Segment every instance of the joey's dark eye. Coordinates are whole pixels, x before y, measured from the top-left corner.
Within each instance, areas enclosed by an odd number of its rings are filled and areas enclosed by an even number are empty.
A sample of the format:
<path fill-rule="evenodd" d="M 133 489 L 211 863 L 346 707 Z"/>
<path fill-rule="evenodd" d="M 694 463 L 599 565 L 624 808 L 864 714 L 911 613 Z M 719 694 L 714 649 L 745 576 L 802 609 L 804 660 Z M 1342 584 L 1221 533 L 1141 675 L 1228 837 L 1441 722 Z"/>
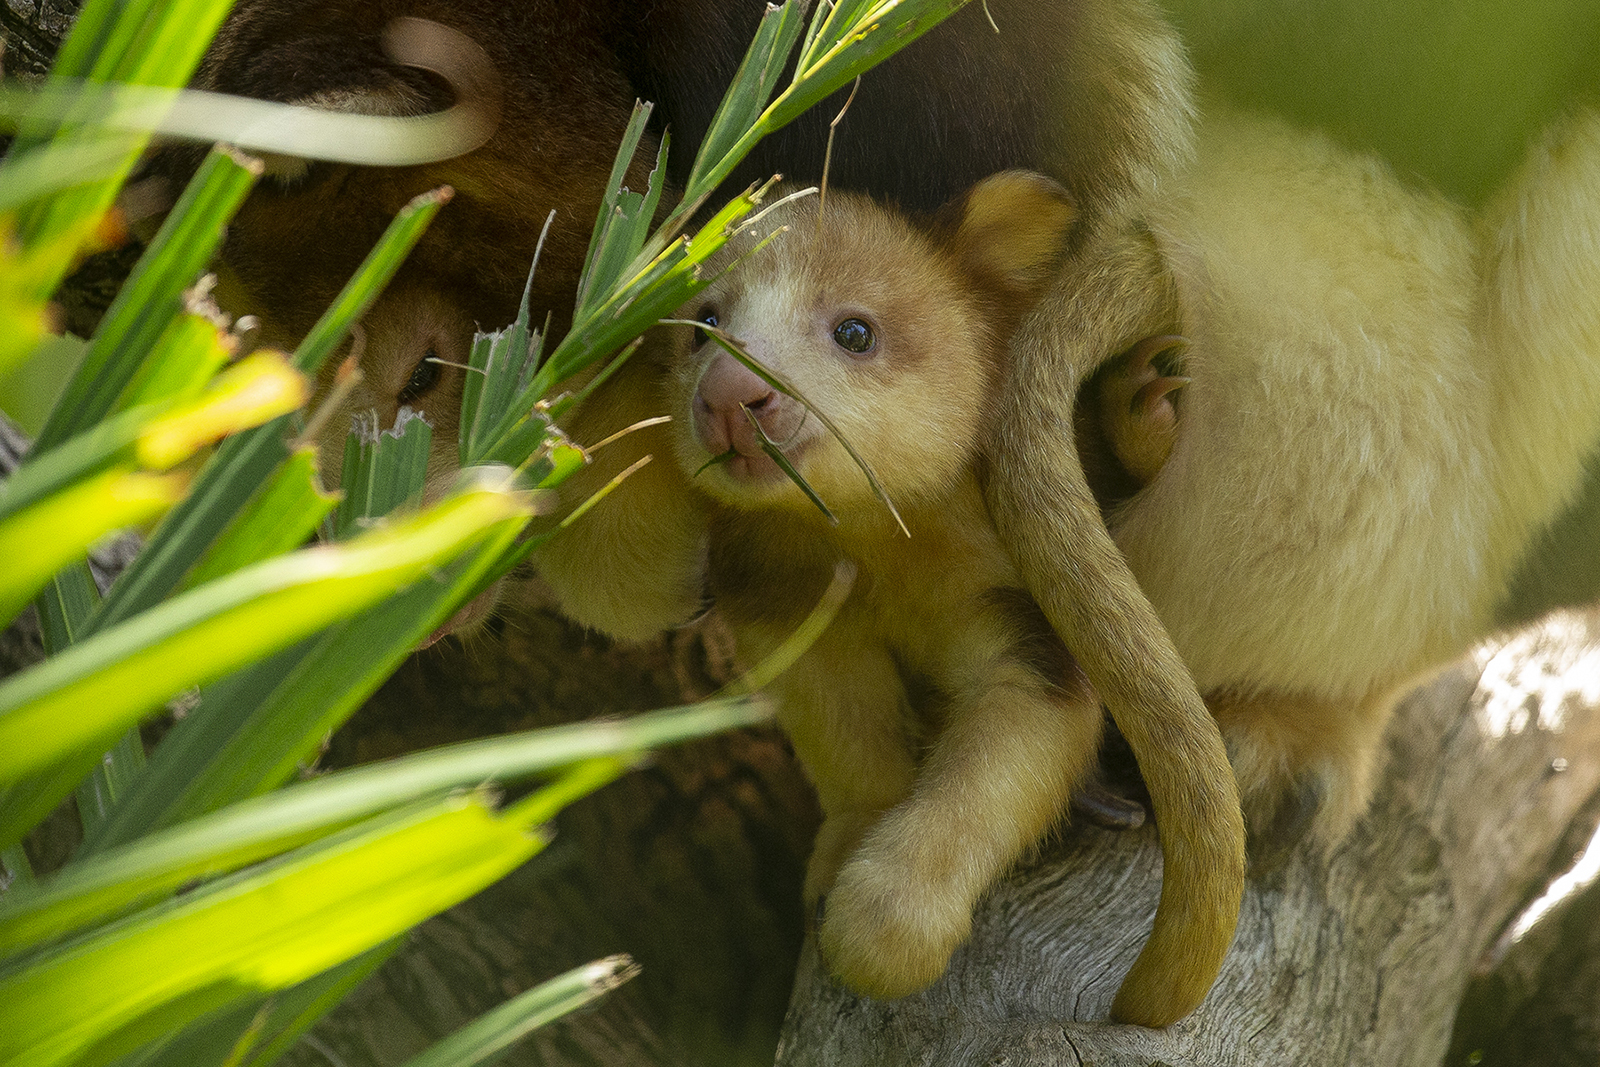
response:
<path fill-rule="evenodd" d="M 436 349 L 430 346 L 425 355 L 415 366 L 409 380 L 396 397 L 400 405 L 406 405 L 417 401 L 433 389 L 439 381 L 442 369 L 440 363 L 436 362 L 438 357 Z"/>
<path fill-rule="evenodd" d="M 870 326 L 859 318 L 849 318 L 842 321 L 834 328 L 833 339 L 840 347 L 855 355 L 863 355 L 869 353 L 875 347 L 875 336 Z"/>
<path fill-rule="evenodd" d="M 695 321 L 703 323 L 709 326 L 716 327 L 720 325 L 719 314 L 714 305 L 707 304 L 702 306 L 694 317 Z M 704 330 L 696 329 L 694 333 L 694 347 L 698 348 L 706 343 L 708 336 Z"/>

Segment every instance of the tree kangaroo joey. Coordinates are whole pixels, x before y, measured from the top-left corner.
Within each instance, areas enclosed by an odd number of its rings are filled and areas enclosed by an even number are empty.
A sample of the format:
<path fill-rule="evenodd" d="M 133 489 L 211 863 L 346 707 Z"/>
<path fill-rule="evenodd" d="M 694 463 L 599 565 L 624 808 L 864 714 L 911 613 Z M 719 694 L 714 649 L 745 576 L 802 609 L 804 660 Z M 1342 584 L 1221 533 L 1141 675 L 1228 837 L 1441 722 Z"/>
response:
<path fill-rule="evenodd" d="M 1095 758 L 1102 731 L 1100 696 L 1020 587 L 1020 577 L 988 517 L 977 472 L 1012 331 L 1052 277 L 1075 212 L 1066 190 L 1036 173 L 1006 172 L 983 181 L 928 228 L 860 196 L 830 194 L 823 210 L 810 198 L 781 208 L 788 230 L 712 285 L 684 314 L 731 334 L 831 420 L 874 470 L 905 521 L 907 537 L 846 451 L 801 402 L 771 387 L 697 329 L 677 328 L 670 401 L 679 464 L 714 499 L 709 554 L 710 590 L 748 657 L 760 657 L 781 642 L 814 605 L 840 559 L 855 562 L 857 582 L 832 626 L 775 685 L 782 722 L 817 787 L 826 815 L 809 868 L 807 899 L 826 899 L 820 946 L 835 974 L 862 993 L 889 998 L 919 990 L 938 978 L 970 928 L 970 913 L 979 896 L 1056 822 Z M 1173 745 L 1135 749 L 1154 796 L 1165 860 L 1163 890 L 1152 936 L 1118 994 L 1112 1013 L 1121 1020 L 1163 1027 L 1192 1010 L 1208 992 L 1233 934 L 1243 883 L 1243 822 L 1217 734 L 1209 723 Z M 833 526 L 768 456 L 762 438 L 772 441 L 838 516 Z M 1094 502 L 1060 523 L 1103 527 Z M 906 680 L 932 689 L 911 707 Z"/>
<path fill-rule="evenodd" d="M 1269 859 L 1303 836 L 1325 845 L 1341 838 L 1365 807 L 1392 706 L 1412 686 L 1492 631 L 1495 606 L 1524 553 L 1572 500 L 1600 437 L 1600 116 L 1580 110 L 1543 134 L 1501 193 L 1476 214 L 1406 184 L 1381 162 L 1280 122 L 1217 110 L 1199 124 L 1197 161 L 1141 219 L 1078 250 L 1013 342 L 987 468 L 986 498 L 1023 581 L 1070 648 L 1096 630 L 1095 591 L 1067 562 L 1083 559 L 1082 530 L 1056 519 L 1088 495 L 1083 473 L 1058 446 L 1072 408 L 1123 424 L 1105 435 L 1125 454 L 1117 468 L 1132 492 L 1108 511 L 1108 527 L 1224 730 L 1257 849 Z M 1186 342 L 1151 359 L 1165 334 Z"/>

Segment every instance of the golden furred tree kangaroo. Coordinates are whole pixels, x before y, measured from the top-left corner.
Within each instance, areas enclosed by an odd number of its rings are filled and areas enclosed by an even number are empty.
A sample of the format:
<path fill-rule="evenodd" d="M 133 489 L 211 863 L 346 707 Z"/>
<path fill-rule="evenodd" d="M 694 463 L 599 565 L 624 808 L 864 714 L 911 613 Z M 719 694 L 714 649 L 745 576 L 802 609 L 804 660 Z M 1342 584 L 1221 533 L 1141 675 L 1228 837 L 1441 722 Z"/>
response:
<path fill-rule="evenodd" d="M 240 0 L 195 79 L 199 87 L 374 114 L 414 114 L 447 106 L 451 92 L 429 73 L 395 63 L 380 48 L 384 27 L 400 17 L 433 19 L 481 44 L 498 77 L 500 123 L 484 145 L 457 159 L 402 169 L 316 164 L 262 183 L 233 222 L 223 252 L 229 275 L 220 297 L 232 312 L 257 315 L 265 341 L 289 345 L 309 327 L 401 204 L 428 187 L 449 182 L 457 192 L 364 321 L 363 385 L 348 397 L 341 414 L 371 406 L 384 426 L 406 405 L 435 421 L 433 473 L 441 476 L 454 461 L 453 424 L 461 393 L 467 322 L 491 329 L 511 319 L 546 214 L 558 210 L 533 283 L 531 309 L 553 311 L 553 333 L 561 334 L 612 153 L 634 95 L 657 102 L 651 137 L 628 179 L 641 188 L 653 135 L 669 127 L 679 148 L 668 160 L 668 178 L 680 181 L 765 8 L 764 0 L 672 0 L 647 6 L 562 0 L 447 5 L 427 0 L 379 0 L 350 7 L 299 0 Z M 1078 212 L 1070 243 L 1128 215 L 1190 154 L 1191 73 L 1180 41 L 1151 0 L 988 0 L 960 12 L 864 76 L 833 142 L 831 124 L 846 91 L 759 143 L 734 182 L 781 174 L 815 182 L 829 159 L 831 184 L 930 212 L 996 169 L 1021 166 L 1046 172 L 1071 193 Z M 701 610 L 705 521 L 697 500 L 667 464 L 651 464 L 540 553 L 539 570 L 569 616 L 626 639 L 651 636 Z M 1139 688 L 1106 689 L 1114 711 L 1125 696 L 1155 710 L 1214 778 L 1226 775 L 1222 747 L 1198 694 L 1119 556 L 1109 549 L 1086 561 L 1124 592 L 1116 615 L 1094 614 L 1109 630 L 1080 657 L 1090 677 L 1142 678 Z M 656 369 L 641 358 L 574 414 L 566 425 L 576 440 L 594 442 L 648 414 L 630 407 L 636 397 L 657 395 Z M 562 494 L 573 505 L 665 440 L 657 429 L 608 448 Z M 341 417 L 331 420 L 326 451 L 336 450 Z M 1098 516 L 1086 508 L 1082 523 L 1099 529 Z"/>
<path fill-rule="evenodd" d="M 705 291 L 684 313 L 707 328 L 679 328 L 667 362 L 678 463 L 712 497 L 708 586 L 746 655 L 763 656 L 783 642 L 812 609 L 841 559 L 857 567 L 857 583 L 830 628 L 774 686 L 781 721 L 818 788 L 826 816 L 808 870 L 807 900 L 827 899 L 819 943 L 832 969 L 851 987 L 873 996 L 903 996 L 935 981 L 968 931 L 977 898 L 1064 813 L 1068 797 L 1094 765 L 1102 729 L 1101 699 L 1018 585 L 1018 575 L 986 512 L 976 470 L 1013 329 L 1049 281 L 1075 213 L 1066 190 L 1040 175 L 1009 171 L 982 181 L 931 230 L 859 195 L 790 202 L 763 218 L 789 227 Z M 1113 1014 L 1124 1020 L 1163 1027 L 1193 1010 L 1210 987 L 1233 935 L 1243 875 L 1243 827 L 1233 781 L 1181 746 L 1139 753 L 1156 795 L 1166 865 L 1162 899 L 1150 941 L 1119 992 Z M 804 403 L 780 391 L 709 339 L 711 328 L 730 334 L 827 417 L 875 471 L 905 527 L 874 493 L 863 471 Z M 838 517 L 833 525 L 768 454 L 774 444 Z M 746 250 L 765 230 L 740 235 Z"/>

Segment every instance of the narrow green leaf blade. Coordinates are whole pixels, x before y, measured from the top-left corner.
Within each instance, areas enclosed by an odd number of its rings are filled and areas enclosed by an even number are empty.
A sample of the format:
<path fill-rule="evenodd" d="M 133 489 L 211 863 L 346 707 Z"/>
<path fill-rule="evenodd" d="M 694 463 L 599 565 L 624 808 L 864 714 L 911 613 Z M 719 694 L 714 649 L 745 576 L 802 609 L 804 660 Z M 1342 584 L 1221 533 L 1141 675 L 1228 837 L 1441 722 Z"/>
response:
<path fill-rule="evenodd" d="M 298 346 L 294 355 L 295 365 L 306 374 L 313 376 L 383 289 L 424 232 L 439 208 L 451 199 L 454 191 L 445 185 L 414 198 L 402 209 L 333 303 Z"/>
<path fill-rule="evenodd" d="M 152 606 L 169 594 L 263 481 L 289 454 L 284 442 L 289 420 L 281 420 L 229 439 L 206 466 L 187 500 L 169 515 L 131 567 L 117 581 L 91 628 L 103 630 Z M 336 300 L 297 349 L 293 361 L 302 372 L 313 376 L 395 271 L 450 193 L 442 188 L 417 197 L 402 210 Z"/>
<path fill-rule="evenodd" d="M 155 414 L 152 409 L 125 412 L 96 424 L 60 447 L 46 454 L 31 452 L 17 471 L 0 483 L 0 520 L 37 505 L 79 481 L 97 474 L 118 461 L 130 458 L 131 449 L 140 432 Z"/>
<path fill-rule="evenodd" d="M 687 184 L 686 199 L 692 201 L 712 191 L 721 179 L 711 180 L 707 177 L 740 142 L 767 105 L 783 65 L 805 25 L 804 15 L 799 0 L 785 0 L 781 7 L 768 7 L 758 28 L 757 33 L 722 101 L 702 142 Z"/>
<path fill-rule="evenodd" d="M 38 437 L 34 451 L 44 453 L 91 426 L 108 414 L 180 308 L 183 291 L 191 285 L 218 248 L 224 228 L 260 174 L 260 163 L 223 149 L 209 154 L 104 317 L 83 360 Z"/>
<path fill-rule="evenodd" d="M 279 1058 L 306 1030 L 391 957 L 406 940 L 402 937 L 393 939 L 297 985 L 265 997 L 252 997 L 218 1014 L 203 1018 L 175 1034 L 170 1034 L 156 1047 L 148 1047 L 114 1067 L 263 1067 Z"/>
<path fill-rule="evenodd" d="M 613 163 L 613 168 L 605 188 L 605 193 L 591 238 L 580 280 L 576 304 L 576 313 L 580 314 L 590 306 L 595 295 L 607 291 L 614 283 L 614 278 L 603 276 L 597 266 L 603 257 L 628 166 L 632 162 L 654 106 L 646 101 L 636 103 Z"/>
<path fill-rule="evenodd" d="M 441 791 L 493 781 L 516 781 L 581 761 L 607 758 L 629 760 L 649 749 L 767 720 L 771 709 L 749 696 L 736 696 L 614 720 L 581 723 L 449 746 L 301 782 L 170 827 L 77 861 L 51 878 L 15 888 L 0 898 L 0 955 L 14 953 L 76 929 L 104 921 L 132 905 L 163 895 L 194 879 L 224 872 L 275 854 L 386 809 Z M 528 822 L 549 816 L 525 811 Z"/>
<path fill-rule="evenodd" d="M 155 475 L 116 467 L 55 493 L 23 511 L 0 520 L 0 559 L 6 560 L 6 569 L 0 579 L 0 626 L 10 621 L 56 572 L 74 560 L 84 558 L 92 545 L 115 530 L 151 521 L 182 497 L 186 480 L 176 475 Z"/>
<path fill-rule="evenodd" d="M 319 636 L 276 684 L 248 689 L 241 686 L 208 695 L 214 707 L 203 706 L 194 716 L 197 726 L 214 715 L 234 728 L 215 731 L 209 748 L 192 750 L 181 768 L 168 769 L 166 779 L 182 785 L 169 804 L 143 826 L 119 819 L 117 827 L 123 837 L 215 810 L 235 800 L 258 795 L 291 779 L 301 765 L 314 759 L 325 738 L 347 720 L 418 645 L 445 622 L 514 539 L 515 529 L 506 529 L 471 556 L 423 578 L 406 591 Z"/>
<path fill-rule="evenodd" d="M 119 409 L 192 397 L 205 387 L 235 353 L 235 339 L 225 333 L 221 313 L 211 304 L 203 286 L 197 286 L 184 294 L 184 310 L 174 318 L 142 364 L 116 404 Z"/>
<path fill-rule="evenodd" d="M 485 1063 L 534 1030 L 594 1001 L 639 974 L 641 970 L 628 955 L 615 955 L 581 966 L 525 992 L 475 1020 L 406 1062 L 402 1067 L 473 1067 Z"/>
<path fill-rule="evenodd" d="M 289 455 L 284 439 L 289 430 L 288 416 L 226 439 L 203 467 L 187 498 L 167 515 L 136 558 L 114 583 L 100 611 L 90 622 L 89 633 L 107 630 L 156 604 L 179 585 L 179 581 L 256 490 Z"/>
<path fill-rule="evenodd" d="M 285 553 L 305 543 L 338 502 L 339 496 L 322 489 L 317 470 L 317 452 L 305 447 L 295 452 L 255 493 L 185 579 L 184 588 L 194 588 L 231 573 L 247 565 Z"/>

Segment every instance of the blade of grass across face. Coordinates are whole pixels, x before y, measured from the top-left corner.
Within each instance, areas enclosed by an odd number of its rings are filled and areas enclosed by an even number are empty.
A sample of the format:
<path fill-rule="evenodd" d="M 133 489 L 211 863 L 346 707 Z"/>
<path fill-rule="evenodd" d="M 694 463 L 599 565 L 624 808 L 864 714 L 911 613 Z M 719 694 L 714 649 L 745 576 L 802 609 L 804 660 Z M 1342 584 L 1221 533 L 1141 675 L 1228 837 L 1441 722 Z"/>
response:
<path fill-rule="evenodd" d="M 537 270 L 537 251 L 535 264 L 530 273 L 516 320 L 504 330 L 476 334 L 463 391 L 458 448 L 460 466 L 469 467 L 489 460 L 491 444 L 502 438 L 524 413 L 513 406 L 515 399 L 531 378 L 544 343 L 545 330 L 531 331 L 529 321 L 533 271 Z M 555 215 L 547 216 L 540 238 L 540 250 Z"/>
<path fill-rule="evenodd" d="M 838 440 L 867 479 L 874 494 L 887 508 L 904 534 L 909 537 L 910 533 L 898 511 L 871 467 L 827 416 L 817 408 L 791 384 L 750 355 L 735 338 L 720 329 L 690 320 L 662 320 L 669 323 L 692 325 L 708 335 L 721 347 L 768 384 L 799 402 Z M 815 501 L 817 497 L 796 473 L 790 476 L 802 490 Z M 775 446 L 762 434 L 763 440 L 775 450 Z M 823 506 L 823 512 L 831 517 L 831 513 Z"/>
<path fill-rule="evenodd" d="M 393 428 L 377 430 L 375 413 L 368 412 L 347 437 L 344 468 L 339 482 L 343 493 L 335 518 L 333 536 L 337 540 L 348 539 L 398 508 L 419 504 L 422 496 L 432 434 L 430 424 L 419 414 L 403 408 Z"/>
<path fill-rule="evenodd" d="M 777 445 L 768 436 L 753 413 L 746 407 L 740 407 L 756 434 L 762 451 L 804 494 L 823 515 L 830 525 L 837 526 L 838 520 L 819 495 L 799 473 Z"/>

